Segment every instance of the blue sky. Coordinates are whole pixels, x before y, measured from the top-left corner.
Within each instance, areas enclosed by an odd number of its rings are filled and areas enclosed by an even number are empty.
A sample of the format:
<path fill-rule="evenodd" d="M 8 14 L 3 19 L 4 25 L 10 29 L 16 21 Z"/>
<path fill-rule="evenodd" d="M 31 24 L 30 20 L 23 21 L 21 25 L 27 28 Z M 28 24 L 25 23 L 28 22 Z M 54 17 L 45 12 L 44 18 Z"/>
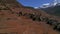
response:
<path fill-rule="evenodd" d="M 49 3 L 50 3 L 54 0 L 16 0 L 19 2 L 23 5 L 26 6 L 38 7 L 42 5 L 42 4 Z"/>

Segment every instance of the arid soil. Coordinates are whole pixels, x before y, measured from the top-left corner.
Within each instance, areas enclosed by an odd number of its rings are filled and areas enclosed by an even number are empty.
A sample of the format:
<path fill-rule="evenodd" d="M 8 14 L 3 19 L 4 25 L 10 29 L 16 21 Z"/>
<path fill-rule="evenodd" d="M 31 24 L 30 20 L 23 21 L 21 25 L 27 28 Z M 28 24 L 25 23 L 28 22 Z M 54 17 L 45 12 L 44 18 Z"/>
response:
<path fill-rule="evenodd" d="M 54 30 L 53 29 L 53 28 L 44 22 L 40 21 L 41 22 L 36 21 L 32 21 L 34 20 L 28 18 L 25 16 L 17 16 L 17 14 L 15 13 L 12 14 L 11 11 L 7 10 L 1 10 L 0 15 L 0 33 L 7 33 L 20 34 L 56 34 L 60 33 Z"/>
<path fill-rule="evenodd" d="M 31 19 L 25 16 L 20 15 L 22 16 L 18 16 L 17 12 L 18 13 L 20 11 L 22 11 L 24 13 L 22 14 L 27 13 L 36 13 L 37 15 L 41 14 L 41 16 L 55 19 L 60 20 L 60 19 L 58 19 L 50 15 L 49 15 L 43 11 L 41 10 L 42 11 L 38 10 L 25 8 L 19 5 L 19 7 L 11 6 L 6 5 L 9 7 L 6 7 L 10 9 L 6 10 L 0 10 L 0 34 L 60 34 L 58 31 L 53 30 L 53 28 L 49 25 L 45 23 L 47 22 L 39 21 L 41 22 L 37 21 L 34 21 Z M 18 6 L 18 5 L 17 4 L 17 6 Z"/>

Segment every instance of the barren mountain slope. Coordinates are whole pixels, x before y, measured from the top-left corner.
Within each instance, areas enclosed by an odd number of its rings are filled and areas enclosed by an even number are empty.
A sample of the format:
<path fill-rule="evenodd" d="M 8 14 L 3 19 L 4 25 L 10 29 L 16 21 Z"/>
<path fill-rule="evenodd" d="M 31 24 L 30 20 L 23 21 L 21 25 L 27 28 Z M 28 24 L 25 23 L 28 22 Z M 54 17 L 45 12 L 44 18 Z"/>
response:
<path fill-rule="evenodd" d="M 51 16 L 41 10 L 42 11 L 40 11 L 33 9 L 24 8 L 21 4 L 17 3 L 17 1 L 15 0 L 1 0 L 0 2 L 6 2 L 4 3 L 2 3 L 0 6 L 0 34 L 56 34 L 60 33 L 54 30 L 53 29 L 52 27 L 48 25 L 44 22 L 40 21 L 41 22 L 37 21 L 34 21 L 26 16 L 21 16 L 23 15 L 19 16 L 18 16 L 17 12 L 18 13 L 21 11 L 24 13 L 22 14 L 29 13 L 27 14 L 31 13 L 29 14 L 34 13 L 38 14 L 37 15 L 41 14 L 41 16 L 48 17 L 50 18 Z M 15 3 L 10 3 L 10 2 L 14 2 Z M 7 1 L 7 4 L 5 4 L 6 3 Z M 14 4 L 15 4 L 15 5 L 14 6 Z"/>

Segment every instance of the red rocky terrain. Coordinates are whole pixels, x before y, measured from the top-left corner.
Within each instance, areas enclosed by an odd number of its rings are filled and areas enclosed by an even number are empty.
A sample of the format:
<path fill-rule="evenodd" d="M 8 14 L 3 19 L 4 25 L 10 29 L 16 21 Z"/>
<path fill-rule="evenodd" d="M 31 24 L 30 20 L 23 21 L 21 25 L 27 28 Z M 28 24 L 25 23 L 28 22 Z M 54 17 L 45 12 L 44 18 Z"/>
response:
<path fill-rule="evenodd" d="M 39 15 L 43 17 L 47 17 L 53 19 L 60 20 L 60 19 L 51 15 L 49 15 L 43 11 L 41 10 L 37 10 L 33 9 L 25 8 L 24 7 L 21 3 L 20 5 L 16 0 L 0 0 L 0 34 L 60 34 L 58 31 L 54 30 L 53 29 L 50 25 L 46 24 L 46 22 L 42 21 L 34 21 L 31 19 L 30 19 L 28 14 L 31 14 L 36 13 L 34 14 Z M 19 15 L 19 12 L 22 12 L 22 14 L 20 13 Z M 24 16 L 24 14 L 25 14 L 25 15 Z"/>

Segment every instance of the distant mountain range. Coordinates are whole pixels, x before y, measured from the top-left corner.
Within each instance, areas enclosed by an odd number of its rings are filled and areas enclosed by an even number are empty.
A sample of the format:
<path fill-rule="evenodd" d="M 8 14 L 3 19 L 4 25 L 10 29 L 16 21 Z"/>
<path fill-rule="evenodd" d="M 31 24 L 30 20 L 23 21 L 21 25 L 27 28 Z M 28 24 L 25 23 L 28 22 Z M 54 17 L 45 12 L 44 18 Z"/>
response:
<path fill-rule="evenodd" d="M 55 15 L 56 16 L 60 16 L 60 3 L 59 3 L 54 6 L 52 6 L 44 8 L 41 7 L 35 8 L 39 10 L 43 10 L 49 14 Z"/>

